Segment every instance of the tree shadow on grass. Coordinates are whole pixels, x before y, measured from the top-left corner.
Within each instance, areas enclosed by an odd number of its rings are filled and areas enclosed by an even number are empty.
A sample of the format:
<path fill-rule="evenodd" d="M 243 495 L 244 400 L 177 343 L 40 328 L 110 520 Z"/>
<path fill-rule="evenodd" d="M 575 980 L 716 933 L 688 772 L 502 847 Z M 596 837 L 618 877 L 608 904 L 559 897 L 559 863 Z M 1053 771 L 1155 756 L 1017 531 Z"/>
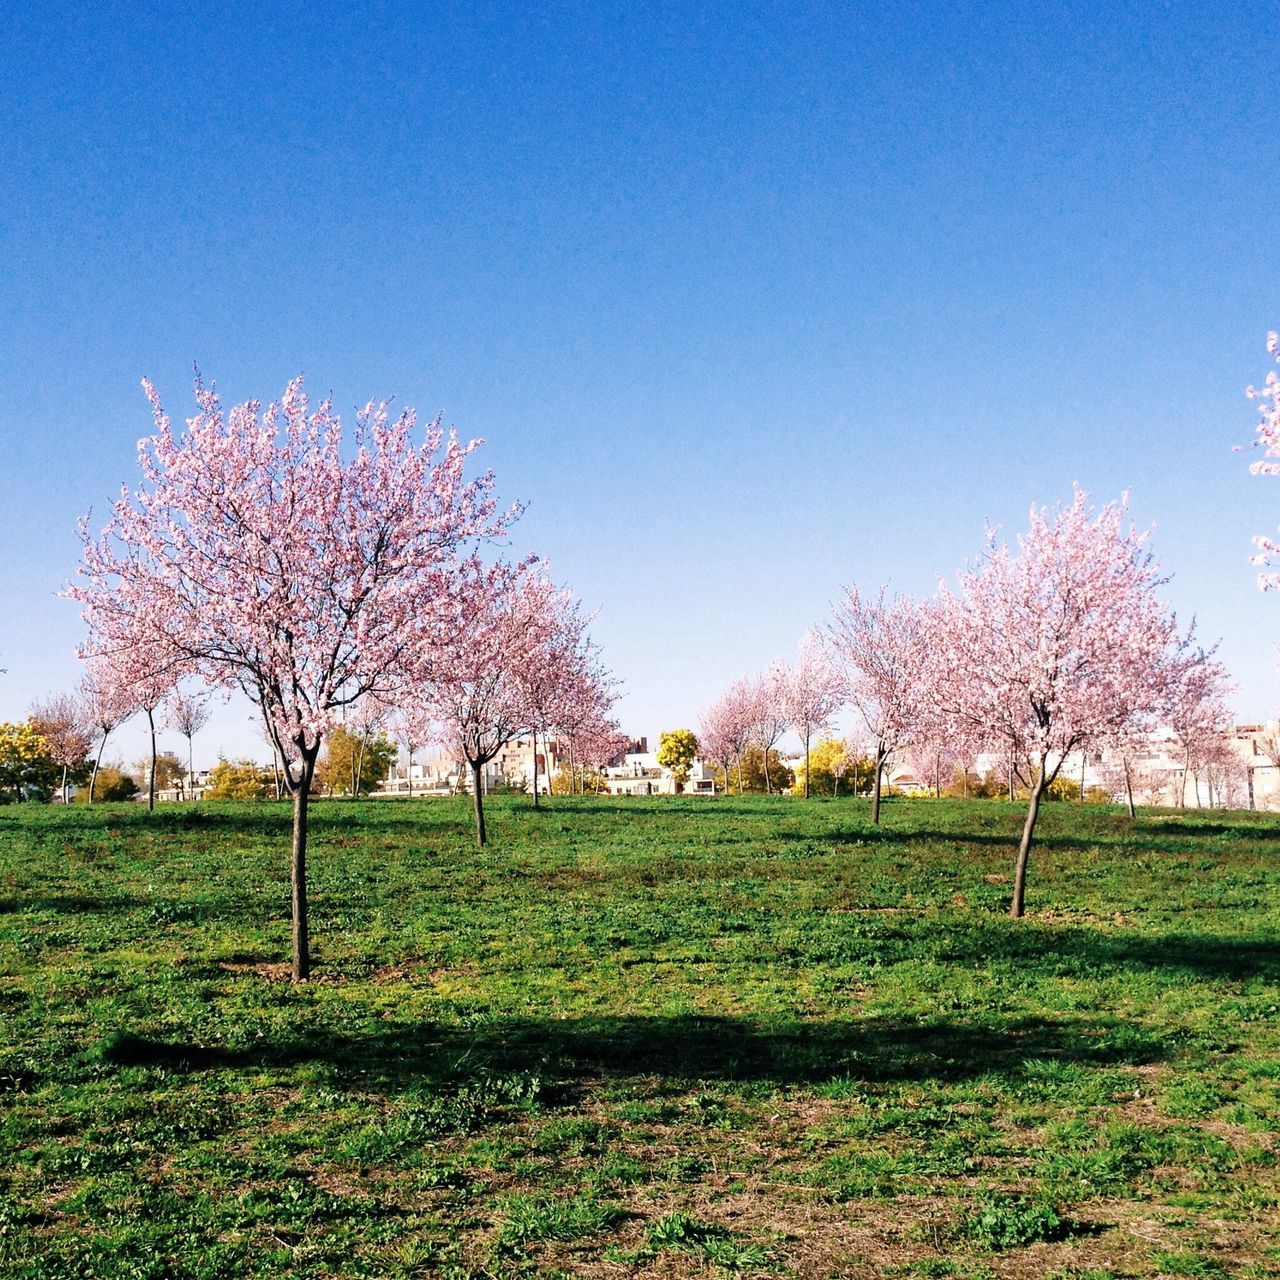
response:
<path fill-rule="evenodd" d="M 1189 847 L 1186 840 L 1228 837 L 1247 843 L 1280 842 L 1280 829 L 1253 825 L 1241 826 L 1160 823 L 1146 824 L 1141 821 L 1126 825 L 1085 835 L 1069 835 L 1056 832 L 1051 824 L 1042 825 L 1036 831 L 1035 848 L 1045 850 L 1114 848 L 1129 853 L 1213 855 L 1220 847 Z M 843 830 L 803 832 L 772 832 L 765 841 L 842 846 L 938 844 L 994 846 L 1016 852 L 1022 824 L 1021 815 L 1016 823 L 1011 820 L 1001 829 L 953 829 L 906 826 L 866 826 Z"/>
<path fill-rule="evenodd" d="M 534 1073 L 570 1089 L 601 1078 L 654 1077 L 682 1087 L 700 1081 L 765 1084 L 780 1087 L 842 1081 L 955 1083 L 982 1077 L 1013 1086 L 1051 1061 L 1095 1068 L 1153 1063 L 1164 1058 L 1165 1042 L 1157 1033 L 1117 1020 L 1012 1019 L 1002 1023 L 958 1019 L 916 1020 L 880 1019 L 769 1023 L 740 1018 L 689 1016 L 666 1017 L 610 1016 L 559 1020 L 503 1019 L 465 1030 L 422 1021 L 397 1024 L 357 1034 L 339 1030 L 310 1031 L 236 1050 L 118 1032 L 96 1050 L 99 1061 L 119 1067 L 154 1067 L 182 1073 L 215 1070 L 287 1072 L 305 1066 L 307 1077 L 341 1088 L 370 1088 L 391 1093 L 451 1087 L 498 1073 Z"/>
<path fill-rule="evenodd" d="M 1236 936 L 1204 932 L 1141 933 L 1133 929 L 1009 920 L 1001 914 L 957 913 L 941 923 L 938 917 L 916 909 L 885 914 L 873 908 L 849 913 L 853 922 L 846 938 L 835 932 L 815 941 L 818 949 L 804 958 L 812 963 L 892 963 L 921 959 L 962 969 L 996 970 L 1004 967 L 1036 979 L 1121 976 L 1136 973 L 1153 973 L 1211 982 L 1257 979 L 1280 985 L 1280 948 L 1266 935 Z"/>

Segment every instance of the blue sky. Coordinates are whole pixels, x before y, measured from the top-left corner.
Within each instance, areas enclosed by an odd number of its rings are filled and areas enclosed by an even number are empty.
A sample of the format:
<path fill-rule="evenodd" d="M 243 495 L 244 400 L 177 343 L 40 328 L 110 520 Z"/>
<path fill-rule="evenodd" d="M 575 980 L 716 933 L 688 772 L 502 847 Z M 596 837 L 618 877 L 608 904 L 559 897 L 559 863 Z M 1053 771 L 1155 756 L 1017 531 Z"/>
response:
<path fill-rule="evenodd" d="M 848 582 L 926 593 L 980 550 L 985 522 L 1021 529 L 1029 504 L 1067 500 L 1075 481 L 1105 501 L 1126 488 L 1172 581 L 1169 599 L 1222 646 L 1245 716 L 1276 714 L 1280 600 L 1256 591 L 1248 539 L 1280 522 L 1280 483 L 1246 473 L 1253 414 L 1242 387 L 1266 375 L 1265 331 L 1280 325 L 1273 159 L 1279 13 L 1265 5 L 884 5 L 358 6 L 0 6 L 0 40 L 18 74 L 0 80 L 0 661 L 0 720 L 22 715 L 32 697 L 75 681 L 76 609 L 52 595 L 76 565 L 75 519 L 134 476 L 134 444 L 150 423 L 138 379 L 150 375 L 175 414 L 187 413 L 193 361 L 233 400 L 276 395 L 297 371 L 345 408 L 386 393 L 479 437 L 505 496 L 529 502 L 515 545 L 539 551 L 600 615 L 595 631 L 627 691 L 621 718 L 637 734 L 688 724 L 731 678 L 792 649 Z M 242 709 L 224 708 L 198 754 L 257 750 Z"/>

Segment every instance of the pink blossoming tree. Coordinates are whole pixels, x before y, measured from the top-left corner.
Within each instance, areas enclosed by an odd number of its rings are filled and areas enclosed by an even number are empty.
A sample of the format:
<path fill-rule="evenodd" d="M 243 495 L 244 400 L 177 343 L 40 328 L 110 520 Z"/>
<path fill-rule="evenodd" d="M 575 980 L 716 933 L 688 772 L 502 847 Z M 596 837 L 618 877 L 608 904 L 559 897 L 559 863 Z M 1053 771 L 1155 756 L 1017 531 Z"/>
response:
<path fill-rule="evenodd" d="M 123 491 L 105 531 L 97 539 L 85 532 L 81 577 L 67 592 L 82 603 L 90 632 L 87 653 L 110 658 L 145 633 L 211 686 L 242 691 L 261 708 L 293 798 L 291 861 L 292 971 L 296 982 L 310 974 L 306 879 L 308 797 L 323 736 L 343 705 L 384 686 L 438 641 L 437 601 L 448 594 L 461 552 L 476 540 L 501 532 L 489 475 L 467 482 L 463 471 L 472 450 L 432 422 L 418 445 L 413 411 L 390 418 L 387 402 L 367 404 L 349 438 L 328 399 L 313 409 L 298 378 L 265 410 L 254 400 L 224 410 L 214 390 L 196 379 L 197 415 L 176 431 L 148 382 L 156 433 L 139 443 L 140 485 Z"/>
<path fill-rule="evenodd" d="M 1178 641 L 1175 619 L 1156 596 L 1164 581 L 1146 545 L 1147 535 L 1126 524 L 1126 501 L 1107 505 L 1095 515 L 1078 489 L 1071 505 L 1053 512 L 1032 508 L 1029 531 L 1018 539 L 1017 551 L 991 537 L 984 559 L 961 577 L 958 595 L 942 594 L 942 608 L 931 631 L 938 658 L 933 697 L 952 714 L 1029 766 L 1029 805 L 1017 854 L 1011 916 L 1023 915 L 1027 866 L 1041 802 L 1069 755 L 1084 748 L 1106 744 L 1140 709 L 1161 707 Z"/>
<path fill-rule="evenodd" d="M 896 750 L 908 743 L 918 724 L 921 686 L 928 659 L 927 631 L 924 610 L 911 598 L 903 595 L 887 601 L 883 587 L 874 599 L 863 597 L 855 586 L 848 589 L 830 630 L 832 647 L 843 666 L 848 699 L 866 726 L 873 744 L 872 823 L 880 821 L 882 781 L 886 760 Z"/>
<path fill-rule="evenodd" d="M 100 659 L 90 661 L 80 684 L 79 692 L 91 738 L 96 737 L 98 744 L 90 777 L 88 801 L 92 805 L 95 795 L 96 781 L 106 743 L 112 732 L 139 710 L 128 687 L 120 682 L 109 663 Z"/>
<path fill-rule="evenodd" d="M 501 564 L 485 567 L 472 563 L 466 588 L 458 596 L 467 616 L 460 625 L 454 649 L 432 682 L 421 687 L 430 718 L 439 726 L 441 744 L 460 752 L 470 769 L 477 845 L 483 848 L 488 839 L 484 805 L 484 769 L 512 739 L 529 727 L 529 709 L 520 672 L 536 658 L 541 636 L 543 595 L 526 567 Z"/>
<path fill-rule="evenodd" d="M 93 726 L 82 698 L 74 694 L 51 695 L 33 704 L 30 713 L 31 723 L 44 740 L 50 756 L 62 768 L 60 793 L 62 802 L 66 804 L 68 797 L 68 772 L 83 765 L 91 749 Z"/>
<path fill-rule="evenodd" d="M 208 725 L 211 715 L 208 697 L 199 693 L 175 689 L 165 703 L 164 723 L 185 738 L 188 743 L 188 787 L 194 799 L 193 738 Z"/>
<path fill-rule="evenodd" d="M 826 728 L 844 700 L 844 683 L 833 665 L 830 653 L 819 632 L 811 630 L 802 638 L 796 663 L 789 672 L 786 690 L 786 706 L 791 725 L 803 742 L 805 761 L 804 797 L 810 798 L 810 765 L 811 743 L 814 734 Z"/>
<path fill-rule="evenodd" d="M 732 764 L 737 763 L 739 795 L 743 792 L 742 759 L 745 750 L 751 745 L 755 730 L 755 693 L 752 681 L 748 678 L 740 678 L 732 683 L 727 691 L 707 709 L 699 723 L 698 738 L 707 758 L 720 764 L 724 770 L 726 793 L 729 787 L 730 771 Z"/>
<path fill-rule="evenodd" d="M 790 727 L 791 715 L 788 700 L 790 673 L 787 663 L 779 659 L 752 679 L 750 697 L 752 732 L 752 741 L 761 748 L 766 793 L 773 792 L 769 769 L 769 753 Z"/>

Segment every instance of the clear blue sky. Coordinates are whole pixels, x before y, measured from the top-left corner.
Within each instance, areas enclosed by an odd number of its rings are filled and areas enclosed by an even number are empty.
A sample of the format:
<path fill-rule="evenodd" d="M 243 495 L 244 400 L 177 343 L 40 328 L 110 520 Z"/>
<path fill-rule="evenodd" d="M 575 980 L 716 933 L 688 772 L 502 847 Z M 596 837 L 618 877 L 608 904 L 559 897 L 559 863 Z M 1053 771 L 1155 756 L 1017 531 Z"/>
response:
<path fill-rule="evenodd" d="M 1017 531 L 1030 504 L 1065 500 L 1075 480 L 1103 500 L 1127 487 L 1172 582 L 1171 601 L 1222 643 L 1247 716 L 1276 713 L 1280 599 L 1256 591 L 1248 538 L 1280 522 L 1280 481 L 1252 478 L 1231 445 L 1249 440 L 1255 416 L 1241 390 L 1266 374 L 1265 330 L 1280 326 L 1274 163 L 1280 11 L 1266 5 L 948 3 L 736 5 L 0 5 L 0 42 L 12 73 L 0 80 L 0 658 L 0 720 L 24 714 L 31 697 L 76 679 L 77 610 L 52 595 L 77 563 L 76 518 L 134 476 L 134 443 L 150 424 L 138 378 L 152 376 L 175 414 L 188 412 L 193 361 L 232 399 L 274 396 L 297 371 L 345 408 L 386 393 L 484 438 L 504 495 L 529 501 L 516 545 L 539 550 L 600 615 L 596 633 L 628 690 L 622 720 L 636 734 L 688 724 L 731 677 L 787 653 L 848 582 L 926 592 L 979 550 L 986 520 Z M 198 754 L 257 749 L 241 709 L 225 709 Z"/>

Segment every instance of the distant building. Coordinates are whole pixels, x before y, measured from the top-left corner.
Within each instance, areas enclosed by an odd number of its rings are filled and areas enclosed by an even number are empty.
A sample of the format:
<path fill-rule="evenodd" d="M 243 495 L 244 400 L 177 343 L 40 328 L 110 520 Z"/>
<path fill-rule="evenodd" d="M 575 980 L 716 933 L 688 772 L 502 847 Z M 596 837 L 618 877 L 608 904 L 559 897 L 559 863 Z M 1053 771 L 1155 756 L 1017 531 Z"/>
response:
<path fill-rule="evenodd" d="M 717 793 L 712 767 L 700 758 L 694 758 L 687 781 L 680 788 L 670 770 L 658 764 L 655 755 L 646 751 L 634 751 L 626 754 L 618 763 L 607 766 L 604 772 L 609 795 L 632 796 L 669 795 L 677 794 L 713 796 Z M 636 745 L 647 745 L 641 738 Z"/>

